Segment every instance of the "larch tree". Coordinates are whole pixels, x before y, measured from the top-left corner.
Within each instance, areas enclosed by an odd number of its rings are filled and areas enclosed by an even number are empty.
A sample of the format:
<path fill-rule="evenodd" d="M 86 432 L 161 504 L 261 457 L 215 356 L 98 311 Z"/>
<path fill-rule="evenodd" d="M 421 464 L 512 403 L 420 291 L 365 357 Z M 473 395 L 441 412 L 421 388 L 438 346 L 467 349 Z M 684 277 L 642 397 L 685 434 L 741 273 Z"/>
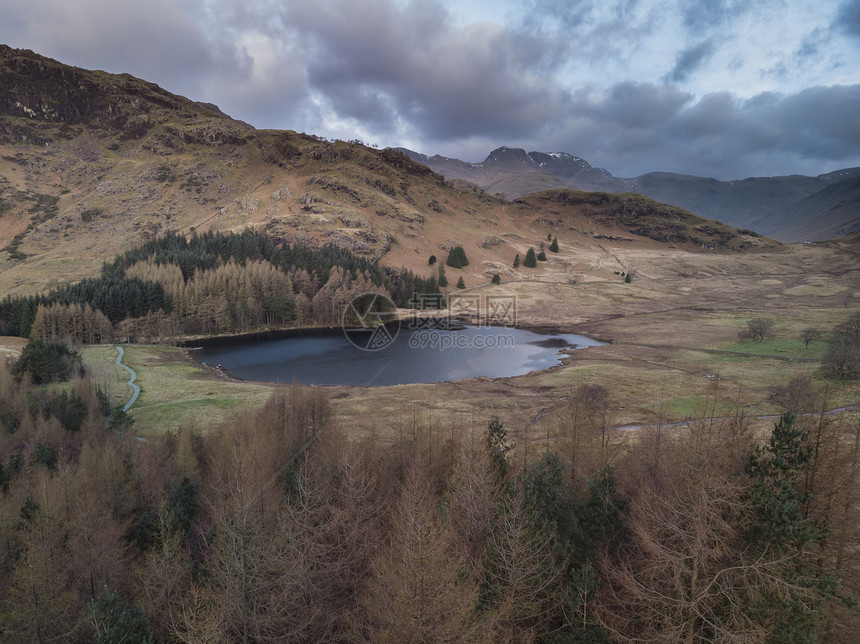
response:
<path fill-rule="evenodd" d="M 372 641 L 396 643 L 405 642 L 461 642 L 480 641 L 482 633 L 476 622 L 474 612 L 478 597 L 476 582 L 465 574 L 464 561 L 458 556 L 451 533 L 438 513 L 436 500 L 426 476 L 417 464 L 409 466 L 392 518 L 390 540 L 373 563 L 371 576 L 366 587 L 363 602 L 367 618 L 367 635 Z"/>

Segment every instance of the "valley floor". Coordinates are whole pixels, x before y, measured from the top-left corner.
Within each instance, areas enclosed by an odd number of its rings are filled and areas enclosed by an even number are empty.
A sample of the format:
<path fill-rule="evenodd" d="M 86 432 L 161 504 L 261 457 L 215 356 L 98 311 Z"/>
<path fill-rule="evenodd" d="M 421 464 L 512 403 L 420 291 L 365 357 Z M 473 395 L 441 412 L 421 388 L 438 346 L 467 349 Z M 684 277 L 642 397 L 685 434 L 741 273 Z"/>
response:
<path fill-rule="evenodd" d="M 419 425 L 444 433 L 480 432 L 492 415 L 501 417 L 514 440 L 522 444 L 552 437 L 573 389 L 582 384 L 605 386 L 611 400 L 611 425 L 616 427 L 681 421 L 702 414 L 721 415 L 741 411 L 750 418 L 778 412 L 770 400 L 771 389 L 802 376 L 827 389 L 829 409 L 860 404 L 860 387 L 856 381 L 823 380 L 818 363 L 826 347 L 827 332 L 860 309 L 860 263 L 855 248 L 824 244 L 793 246 L 786 253 L 745 255 L 609 249 L 605 257 L 589 258 L 596 270 L 577 274 L 551 267 L 528 279 L 469 289 L 471 296 L 516 296 L 518 326 L 546 326 L 608 340 L 610 344 L 572 352 L 559 367 L 509 379 L 480 378 L 455 382 L 384 387 L 326 387 L 335 413 L 351 433 L 377 432 L 380 418 L 387 419 L 390 432 L 378 439 L 386 441 Z M 218 371 L 201 368 L 184 349 L 132 345 L 123 360 L 137 371 L 142 394 L 133 411 L 137 430 L 144 435 L 187 426 L 206 429 L 231 416 L 261 406 L 276 385 L 231 381 Z M 119 403 L 130 393 L 124 385 L 126 376 L 116 371 L 114 347 L 94 347 L 84 350 L 87 362 L 111 373 L 113 395 Z M 756 316 L 775 320 L 774 338 L 760 343 L 739 339 L 738 332 Z M 806 348 L 800 338 L 802 328 L 817 327 L 823 334 Z M 623 269 L 636 275 L 630 284 L 614 273 Z"/>

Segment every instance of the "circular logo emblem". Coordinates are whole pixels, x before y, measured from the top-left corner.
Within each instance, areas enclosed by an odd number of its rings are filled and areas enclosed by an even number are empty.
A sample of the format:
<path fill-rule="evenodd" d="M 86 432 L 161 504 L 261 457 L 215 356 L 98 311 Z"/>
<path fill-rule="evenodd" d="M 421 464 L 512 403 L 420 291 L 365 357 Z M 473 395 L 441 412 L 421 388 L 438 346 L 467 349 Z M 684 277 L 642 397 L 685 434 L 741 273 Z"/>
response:
<path fill-rule="evenodd" d="M 377 293 L 367 293 L 355 297 L 348 303 L 344 309 L 342 317 L 342 328 L 347 339 L 357 348 L 367 351 L 376 351 L 386 348 L 395 341 L 400 329 L 400 322 L 394 302 L 384 295 Z"/>

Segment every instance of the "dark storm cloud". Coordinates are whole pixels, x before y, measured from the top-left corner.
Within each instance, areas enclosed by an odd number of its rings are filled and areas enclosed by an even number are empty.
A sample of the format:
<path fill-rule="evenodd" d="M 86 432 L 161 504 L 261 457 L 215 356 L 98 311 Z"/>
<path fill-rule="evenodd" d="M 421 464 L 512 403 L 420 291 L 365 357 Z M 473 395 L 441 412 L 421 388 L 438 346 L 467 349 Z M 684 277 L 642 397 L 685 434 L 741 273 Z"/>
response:
<path fill-rule="evenodd" d="M 803 88 L 792 81 L 800 70 L 818 82 L 849 59 L 854 45 L 834 31 L 860 38 L 860 0 L 833 4 L 817 23 L 801 4 L 777 0 L 668 0 L 537 0 L 503 7 L 508 20 L 477 21 L 436 0 L 148 0 L 144 3 L 110 0 L 3 0 L 0 42 L 29 48 L 71 64 L 137 75 L 194 99 L 215 102 L 228 113 L 260 127 L 289 128 L 339 138 L 364 138 L 383 145 L 410 145 L 422 152 L 478 160 L 500 145 L 574 153 L 623 177 L 662 169 L 728 179 L 754 175 L 801 172 L 812 173 L 860 163 L 860 137 L 856 115 L 860 85 Z M 760 56 L 758 39 L 770 33 L 770 21 L 792 13 L 807 18 L 784 49 L 772 40 Z M 854 82 L 845 72 L 832 82 Z M 791 87 L 782 93 L 761 90 Z"/>
<path fill-rule="evenodd" d="M 715 48 L 712 40 L 708 39 L 682 51 L 678 55 L 674 66 L 670 73 L 667 75 L 667 79 L 674 82 L 681 82 L 686 80 L 692 72 L 697 69 L 712 56 Z"/>
<path fill-rule="evenodd" d="M 580 92 L 570 107 L 579 115 L 586 115 L 597 121 L 602 121 L 626 128 L 653 128 L 670 121 L 692 97 L 673 86 L 664 85 L 660 86 L 650 83 L 638 83 L 627 81 L 615 85 L 607 92 L 597 98 L 590 96 L 586 93 Z"/>
<path fill-rule="evenodd" d="M 840 7 L 837 18 L 833 25 L 835 29 L 855 38 L 860 39 L 860 0 L 847 0 Z"/>
<path fill-rule="evenodd" d="M 552 75 L 559 59 L 555 50 L 535 35 L 486 23 L 475 23 L 463 28 L 454 25 L 443 6 L 428 2 L 407 4 L 346 0 L 328 0 L 313 4 L 287 4 L 284 9 L 284 25 L 288 25 L 307 53 L 307 77 L 310 89 L 326 97 L 339 117 L 355 119 L 383 131 L 404 119 L 428 137 L 444 139 L 475 135 L 516 136 L 535 129 L 556 115 L 564 93 Z"/>
<path fill-rule="evenodd" d="M 762 93 L 744 101 L 728 92 L 714 92 L 692 102 L 690 96 L 664 86 L 624 83 L 614 87 L 607 93 L 577 94 L 571 112 L 543 145 L 579 155 L 619 176 L 634 176 L 657 169 L 727 179 L 801 172 L 816 174 L 823 162 L 836 167 L 856 162 L 860 145 L 860 123 L 856 118 L 856 105 L 860 104 L 860 85 L 809 88 L 793 95 Z M 648 113 L 648 117 L 634 118 L 636 105 Z"/>

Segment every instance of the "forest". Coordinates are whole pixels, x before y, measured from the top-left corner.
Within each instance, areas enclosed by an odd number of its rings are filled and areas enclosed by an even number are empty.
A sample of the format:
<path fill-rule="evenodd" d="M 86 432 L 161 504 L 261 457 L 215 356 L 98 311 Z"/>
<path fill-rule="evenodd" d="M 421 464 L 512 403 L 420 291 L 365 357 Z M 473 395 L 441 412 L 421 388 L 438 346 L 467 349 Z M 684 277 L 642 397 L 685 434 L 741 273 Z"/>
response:
<path fill-rule="evenodd" d="M 46 360 L 23 359 L 0 371 L 0 636 L 5 641 L 196 642 L 342 641 L 347 642 L 847 642 L 857 630 L 858 480 L 860 473 L 860 426 L 846 415 L 827 415 L 827 392 L 806 381 L 780 393 L 784 411 L 761 437 L 741 410 L 717 419 L 713 411 L 734 398 L 717 383 L 691 423 L 679 429 L 661 424 L 636 435 L 609 426 L 612 393 L 597 385 L 578 385 L 535 436 L 514 441 L 496 417 L 435 418 L 407 409 L 400 418 L 379 419 L 377 431 L 355 436 L 347 421 L 334 418 L 324 389 L 282 385 L 256 415 L 245 415 L 208 428 L 184 427 L 157 440 L 136 440 L 123 415 L 108 408 L 104 392 L 80 369 L 73 352 L 42 349 Z M 46 363 L 71 366 L 54 374 L 54 384 L 34 384 L 34 368 Z"/>
<path fill-rule="evenodd" d="M 239 333 L 289 326 L 338 326 L 345 306 L 353 297 L 367 293 L 381 293 L 401 307 L 416 307 L 415 293 L 439 293 L 436 277 L 422 278 L 407 270 L 390 269 L 331 244 L 314 249 L 297 244 L 276 243 L 263 234 L 246 230 L 239 234 L 206 233 L 189 237 L 169 233 L 128 252 L 103 265 L 100 277 L 57 288 L 45 295 L 25 297 L 6 296 L 0 303 L 0 333 L 53 341 L 60 340 L 76 343 L 108 342 L 114 337 L 126 341 L 167 341 L 189 335 Z"/>

